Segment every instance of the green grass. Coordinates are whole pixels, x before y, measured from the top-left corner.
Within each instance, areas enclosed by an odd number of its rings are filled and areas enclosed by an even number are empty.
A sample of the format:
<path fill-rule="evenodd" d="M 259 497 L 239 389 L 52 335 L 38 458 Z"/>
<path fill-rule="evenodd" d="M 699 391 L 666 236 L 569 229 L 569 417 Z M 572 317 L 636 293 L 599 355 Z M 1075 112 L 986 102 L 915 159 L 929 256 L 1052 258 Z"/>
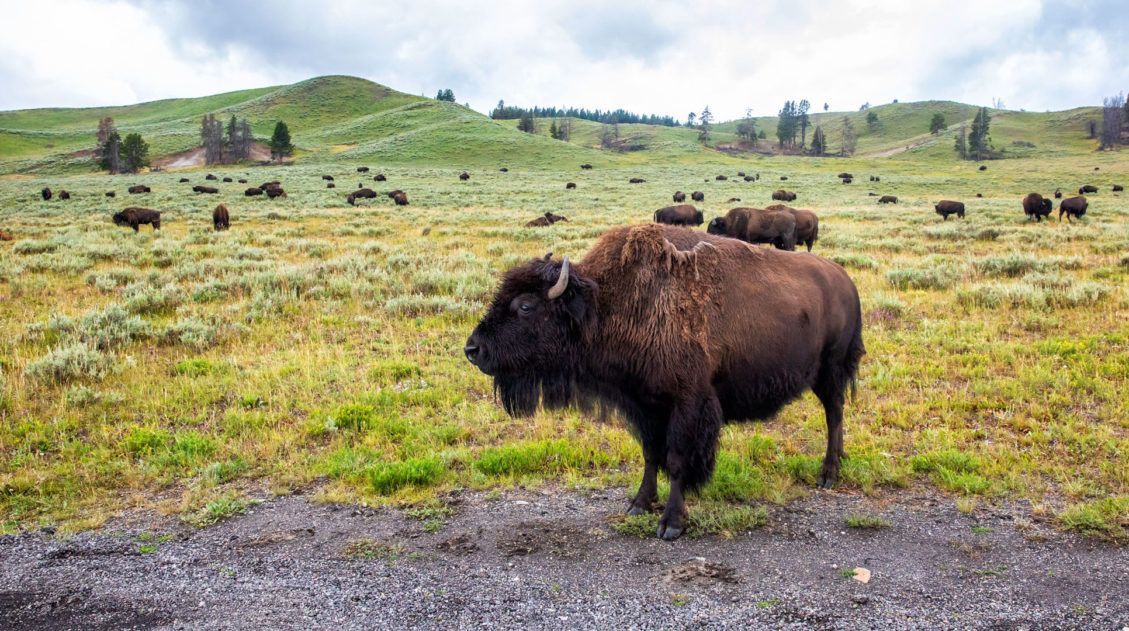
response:
<path fill-rule="evenodd" d="M 844 525 L 849 528 L 864 530 L 876 530 L 888 528 L 892 525 L 890 522 L 881 516 L 863 513 L 852 513 L 844 516 Z"/>

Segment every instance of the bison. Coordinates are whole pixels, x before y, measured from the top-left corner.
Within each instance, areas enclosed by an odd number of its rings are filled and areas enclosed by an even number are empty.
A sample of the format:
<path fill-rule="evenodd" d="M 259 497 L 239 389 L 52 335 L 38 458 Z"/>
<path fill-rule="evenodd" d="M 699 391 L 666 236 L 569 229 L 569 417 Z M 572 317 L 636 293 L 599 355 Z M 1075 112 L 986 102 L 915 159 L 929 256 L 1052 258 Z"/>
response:
<path fill-rule="evenodd" d="M 512 416 L 529 416 L 541 405 L 551 410 L 575 405 L 590 411 L 596 405 L 620 410 L 642 447 L 644 467 L 641 485 L 626 507 L 629 515 L 644 514 L 657 502 L 657 474 L 661 470 L 670 478 L 670 493 L 655 534 L 669 541 L 681 536 L 690 521 L 683 497 L 703 487 L 712 477 L 722 427 L 725 422 L 767 419 L 811 388 L 823 405 L 827 428 L 826 452 L 816 482 L 821 488 L 835 485 L 843 456 L 843 409 L 848 387 L 853 387 L 864 347 L 860 304 L 856 287 L 842 267 L 824 259 L 754 248 L 740 242 L 665 225 L 618 227 L 604 234 L 580 264 L 536 258 L 507 272 L 487 312 L 467 340 L 463 351 L 468 361 L 492 379 L 504 409 Z"/>
<path fill-rule="evenodd" d="M 583 170 L 590 170 L 594 167 L 590 164 L 585 163 L 587 164 L 581 164 L 580 167 Z"/>
<path fill-rule="evenodd" d="M 743 178 L 745 182 L 751 182 L 755 180 L 754 176 L 746 175 Z"/>
<path fill-rule="evenodd" d="M 114 223 L 121 226 L 129 225 L 135 232 L 139 232 L 139 226 L 143 224 L 150 224 L 154 230 L 159 230 L 161 226 L 160 212 L 155 210 L 137 207 L 128 207 L 121 212 L 114 214 L 112 218 Z"/>
<path fill-rule="evenodd" d="M 947 200 L 943 200 L 935 205 L 935 212 L 943 217 L 943 219 L 947 221 L 948 216 L 955 213 L 959 218 L 964 218 L 965 214 L 965 205 L 961 202 Z"/>
<path fill-rule="evenodd" d="M 371 189 L 367 188 L 361 188 L 349 194 L 346 199 L 351 206 L 355 206 L 355 199 L 374 199 L 377 197 L 377 193 Z"/>
<path fill-rule="evenodd" d="M 1041 222 L 1043 218 L 1049 216 L 1053 209 L 1053 202 L 1037 193 L 1031 193 L 1022 199 L 1022 204 L 1025 214 L 1028 219 L 1034 219 L 1038 222 Z"/>
<path fill-rule="evenodd" d="M 568 221 L 567 218 L 561 215 L 557 215 L 551 212 L 547 212 L 541 217 L 530 221 L 525 224 L 526 227 L 545 227 L 561 221 Z"/>
<path fill-rule="evenodd" d="M 846 172 L 842 172 L 837 175 L 838 178 L 843 179 L 852 179 L 853 177 L 854 176 L 850 173 Z"/>
<path fill-rule="evenodd" d="M 470 179 L 470 174 L 464 171 L 459 175 L 459 179 L 462 181 L 466 181 Z"/>
<path fill-rule="evenodd" d="M 131 195 L 136 195 L 140 193 L 149 193 L 154 192 L 149 187 L 142 184 L 136 184 L 128 188 Z"/>
<path fill-rule="evenodd" d="M 711 234 L 731 237 L 751 243 L 770 243 L 778 249 L 794 250 L 796 243 L 796 219 L 791 213 L 750 208 L 733 208 L 725 216 L 713 219 L 707 227 L 707 232 Z"/>
<path fill-rule="evenodd" d="M 850 184 L 854 181 L 853 180 L 852 178 L 843 178 L 841 181 L 842 184 Z"/>
<path fill-rule="evenodd" d="M 509 172 L 507 167 L 503 167 L 498 170 L 503 173 Z"/>
<path fill-rule="evenodd" d="M 276 180 L 274 181 L 266 182 L 262 184 L 257 187 L 265 191 L 267 189 L 280 186 L 280 182 Z"/>
<path fill-rule="evenodd" d="M 332 189 L 336 187 L 335 182 L 327 182 L 326 184 L 326 188 L 328 189 Z"/>
<path fill-rule="evenodd" d="M 978 168 L 979 171 L 985 171 L 987 170 L 987 166 L 985 165 L 980 165 Z"/>
<path fill-rule="evenodd" d="M 215 175 L 211 174 L 207 174 L 205 178 L 205 179 L 210 181 L 214 181 L 218 179 Z"/>
<path fill-rule="evenodd" d="M 883 204 L 889 204 L 887 203 L 897 204 L 899 199 L 895 196 L 889 195 L 884 195 L 879 198 L 878 203 Z"/>
<path fill-rule="evenodd" d="M 246 184 L 248 180 L 241 178 L 236 181 L 241 184 Z"/>
<path fill-rule="evenodd" d="M 279 197 L 287 197 L 286 192 L 279 186 L 275 185 L 264 189 L 264 191 L 268 198 L 273 199 Z"/>
<path fill-rule="evenodd" d="M 361 167 L 357 167 L 356 171 L 359 173 L 365 173 L 369 172 L 370 168 L 366 166 L 359 166 Z"/>
<path fill-rule="evenodd" d="M 65 190 L 60 190 L 58 194 L 59 199 L 62 200 L 69 200 L 71 196 L 69 192 Z"/>
<path fill-rule="evenodd" d="M 1123 192 L 1124 190 L 1123 186 L 1121 185 L 1116 185 L 1116 184 L 1112 186 L 1112 191 L 1115 192 Z"/>
<path fill-rule="evenodd" d="M 774 191 L 771 196 L 773 200 L 778 201 L 794 201 L 797 197 L 796 193 L 791 192 L 781 189 L 777 189 L 779 190 Z"/>
<path fill-rule="evenodd" d="M 703 213 L 692 205 L 680 204 L 659 209 L 654 212 L 654 221 L 657 223 L 679 226 L 697 226 L 702 224 L 704 220 Z"/>
<path fill-rule="evenodd" d="M 818 217 L 813 211 L 804 209 L 797 209 L 779 204 L 767 206 L 765 210 L 774 211 L 785 211 L 791 213 L 795 219 L 795 233 L 796 243 L 806 245 L 808 253 L 812 250 L 814 243 L 818 238 L 819 224 Z"/>
<path fill-rule="evenodd" d="M 404 206 L 409 205 L 408 195 L 402 191 L 396 191 L 392 198 L 395 204 L 399 206 Z"/>
<path fill-rule="evenodd" d="M 386 176 L 383 174 L 376 174 L 378 175 L 374 176 L 374 181 L 381 182 L 387 181 L 386 180 Z"/>
<path fill-rule="evenodd" d="M 1091 185 L 1085 185 L 1079 188 L 1078 193 L 1080 195 L 1096 193 L 1098 192 L 1098 187 Z"/>
<path fill-rule="evenodd" d="M 673 195 L 673 201 L 677 203 L 681 203 L 685 201 L 686 196 L 684 192 L 680 191 L 676 191 Z"/>
<path fill-rule="evenodd" d="M 263 189 L 256 187 L 252 187 L 245 189 L 244 194 L 246 197 L 262 195 L 263 193 Z"/>
<path fill-rule="evenodd" d="M 187 183 L 190 181 L 189 178 L 185 177 L 183 177 L 178 180 L 179 183 Z"/>
<path fill-rule="evenodd" d="M 577 185 L 573 182 L 570 182 L 566 183 L 566 190 L 576 189 Z"/>
<path fill-rule="evenodd" d="M 334 181 L 334 177 L 330 175 L 322 175 L 321 178 L 325 181 Z"/>
<path fill-rule="evenodd" d="M 700 191 L 693 191 L 691 194 L 692 201 L 700 202 L 704 201 L 704 193 Z"/>
<path fill-rule="evenodd" d="M 231 177 L 224 177 L 223 179 L 222 177 L 222 182 L 226 183 L 230 183 L 234 181 L 233 180 Z"/>
<path fill-rule="evenodd" d="M 106 191 L 105 196 L 109 198 L 113 198 L 117 196 L 115 191 Z"/>
<path fill-rule="evenodd" d="M 717 175 L 715 178 L 716 181 L 725 181 L 728 179 L 727 176 L 723 175 Z"/>
<path fill-rule="evenodd" d="M 197 185 L 192 187 L 193 192 L 200 193 L 211 194 L 215 194 L 219 193 L 218 188 L 209 186 Z"/>
<path fill-rule="evenodd" d="M 737 197 L 732 197 L 727 200 L 727 203 L 741 202 L 741 199 Z"/>
<path fill-rule="evenodd" d="M 788 177 L 786 176 L 780 176 L 780 180 L 783 181 L 787 181 L 788 179 Z"/>
<path fill-rule="evenodd" d="M 1061 199 L 1063 195 L 1061 188 L 1056 188 L 1054 195 L 1055 199 Z"/>
<path fill-rule="evenodd" d="M 878 182 L 880 181 L 880 177 L 878 176 L 870 176 L 870 181 L 874 182 Z"/>
<path fill-rule="evenodd" d="M 224 204 L 220 203 L 213 211 L 213 224 L 215 232 L 229 229 L 230 225 L 230 217 L 228 208 Z"/>
<path fill-rule="evenodd" d="M 1068 222 L 1072 221 L 1071 217 L 1080 218 L 1085 214 L 1088 207 L 1088 202 L 1084 195 L 1065 199 L 1060 203 L 1058 216 L 1060 223 L 1064 214 L 1066 215 Z"/>
<path fill-rule="evenodd" d="M 634 177 L 629 179 L 629 183 L 634 184 L 643 183 L 646 181 L 642 178 Z"/>

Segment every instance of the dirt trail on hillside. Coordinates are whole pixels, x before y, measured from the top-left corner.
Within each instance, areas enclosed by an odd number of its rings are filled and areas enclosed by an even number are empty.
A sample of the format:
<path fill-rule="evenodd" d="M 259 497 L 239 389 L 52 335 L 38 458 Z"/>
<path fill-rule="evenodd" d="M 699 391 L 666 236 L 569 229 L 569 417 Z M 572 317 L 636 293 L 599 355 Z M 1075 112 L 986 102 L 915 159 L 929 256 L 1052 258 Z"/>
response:
<path fill-rule="evenodd" d="M 171 168 L 205 166 L 205 152 L 203 147 L 198 147 L 189 150 L 160 157 L 153 161 L 154 166 L 164 169 Z M 265 161 L 271 158 L 269 146 L 263 143 L 252 143 L 250 159 L 257 161 Z"/>
<path fill-rule="evenodd" d="M 588 492 L 512 491 L 499 498 L 470 493 L 447 498 L 456 512 L 436 531 L 396 510 L 313 504 L 301 496 L 272 499 L 214 527 L 197 530 L 168 517 L 144 515 L 118 520 L 102 530 L 62 540 L 41 532 L 0 538 L 0 628 L 343 629 L 577 628 L 840 629 L 1120 629 L 1129 623 L 1129 557 L 1125 549 L 1064 534 L 1031 519 L 1028 505 L 986 510 L 970 516 L 955 511 L 952 500 L 903 492 L 894 503 L 837 493 L 818 492 L 783 507 L 771 507 L 768 526 L 730 538 L 711 537 L 665 542 L 620 535 L 609 523 L 623 508 L 626 490 Z M 879 515 L 891 525 L 879 530 L 846 529 L 845 515 L 861 512 Z M 857 566 L 871 572 L 866 584 L 846 575 Z"/>

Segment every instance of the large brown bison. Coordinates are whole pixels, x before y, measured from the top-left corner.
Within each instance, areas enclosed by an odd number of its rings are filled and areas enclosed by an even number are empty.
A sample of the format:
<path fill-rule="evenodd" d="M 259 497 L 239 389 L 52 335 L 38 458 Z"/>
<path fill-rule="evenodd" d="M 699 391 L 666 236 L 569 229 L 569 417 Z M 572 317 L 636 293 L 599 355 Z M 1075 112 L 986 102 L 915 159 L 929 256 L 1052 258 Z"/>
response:
<path fill-rule="evenodd" d="M 898 199 L 896 196 L 888 195 L 884 195 L 879 198 L 878 203 L 885 204 L 889 203 L 896 204 L 898 203 Z"/>
<path fill-rule="evenodd" d="M 777 189 L 779 190 L 774 191 L 771 196 L 773 200 L 778 201 L 794 201 L 797 197 L 796 193 L 791 192 L 781 189 Z"/>
<path fill-rule="evenodd" d="M 220 231 L 230 229 L 230 216 L 228 208 L 224 204 L 220 203 L 213 211 L 213 225 L 215 231 Z"/>
<path fill-rule="evenodd" d="M 795 219 L 795 235 L 797 244 L 805 244 L 808 252 L 812 250 L 814 243 L 818 238 L 819 226 L 818 216 L 813 211 L 804 209 L 796 209 L 781 204 L 769 205 L 765 210 L 774 211 L 785 211 L 791 213 Z"/>
<path fill-rule="evenodd" d="M 691 200 L 699 202 L 704 201 L 704 193 L 700 191 L 693 191 L 691 195 Z"/>
<path fill-rule="evenodd" d="M 825 456 L 816 484 L 828 488 L 836 482 L 843 453 L 843 408 L 848 387 L 853 386 L 864 348 L 859 294 L 844 269 L 824 259 L 751 247 L 741 242 L 674 227 L 652 225 L 615 228 L 604 235 L 578 265 L 539 258 L 507 271 L 488 311 L 468 339 L 463 350 L 469 362 L 491 377 L 504 409 L 513 416 L 528 416 L 539 408 L 607 406 L 621 411 L 642 447 L 645 466 L 641 486 L 626 508 L 631 516 L 648 512 L 657 500 L 657 472 L 664 471 L 670 479 L 670 492 L 656 535 L 670 541 L 682 535 L 689 521 L 683 497 L 707 484 L 713 473 L 721 428 L 725 422 L 766 419 L 811 388 L 823 405 L 828 430 Z"/>
<path fill-rule="evenodd" d="M 159 230 L 161 226 L 161 213 L 155 210 L 137 207 L 128 207 L 121 212 L 114 214 L 112 218 L 114 223 L 121 226 L 129 225 L 135 232 L 139 232 L 139 226 L 143 224 L 150 224 L 154 230 Z"/>
<path fill-rule="evenodd" d="M 287 195 L 283 188 L 277 185 L 271 186 L 265 189 L 263 189 L 268 198 L 273 199 L 280 197 L 286 197 Z"/>
<path fill-rule="evenodd" d="M 1078 194 L 1080 195 L 1098 193 L 1098 188 L 1093 185 L 1084 185 L 1078 189 Z"/>
<path fill-rule="evenodd" d="M 393 194 L 392 198 L 395 204 L 399 206 L 404 206 L 409 205 L 409 201 L 408 197 L 406 193 L 402 191 L 397 191 Z"/>
<path fill-rule="evenodd" d="M 256 187 L 251 187 L 244 190 L 244 195 L 249 197 L 254 196 L 263 195 L 263 189 Z"/>
<path fill-rule="evenodd" d="M 692 205 L 680 204 L 659 209 L 654 212 L 654 221 L 657 223 L 680 226 L 697 226 L 702 224 L 704 220 L 703 213 Z"/>
<path fill-rule="evenodd" d="M 336 188 L 335 182 L 327 182 L 326 184 L 326 188 L 328 189 L 332 189 Z"/>
<path fill-rule="evenodd" d="M 351 206 L 355 206 L 355 199 L 374 199 L 377 197 L 377 193 L 371 189 L 367 188 L 361 188 L 351 193 L 347 196 L 346 200 Z"/>
<path fill-rule="evenodd" d="M 1058 216 L 1060 223 L 1064 214 L 1066 215 L 1068 222 L 1072 221 L 1072 217 L 1080 219 L 1086 212 L 1088 205 L 1087 199 L 1083 196 L 1079 196 L 1065 199 L 1060 203 Z"/>
<path fill-rule="evenodd" d="M 685 201 L 686 196 L 684 192 L 680 191 L 676 191 L 673 195 L 673 201 L 677 203 L 681 203 Z"/>
<path fill-rule="evenodd" d="M 1053 202 L 1037 193 L 1030 193 L 1022 200 L 1022 204 L 1025 214 L 1028 219 L 1034 219 L 1038 222 L 1041 222 L 1043 218 L 1049 216 L 1053 209 Z"/>
<path fill-rule="evenodd" d="M 750 208 L 733 208 L 725 216 L 713 219 L 707 227 L 707 233 L 734 238 L 751 243 L 770 243 L 778 249 L 794 250 L 796 243 L 796 219 L 791 213 Z"/>
<path fill-rule="evenodd" d="M 935 205 L 935 212 L 943 217 L 943 219 L 947 221 L 948 216 L 954 214 L 963 219 L 965 215 L 965 205 L 961 202 L 947 200 L 943 200 Z"/>
<path fill-rule="evenodd" d="M 978 170 L 982 172 L 987 170 L 987 166 L 985 165 L 980 165 L 978 168 Z"/>
<path fill-rule="evenodd" d="M 151 191 L 150 187 L 143 185 L 135 185 L 131 186 L 127 189 L 130 194 L 135 194 L 150 193 Z"/>
<path fill-rule="evenodd" d="M 207 194 L 219 194 L 219 189 L 215 187 L 200 185 L 196 185 L 192 187 L 193 192 Z"/>

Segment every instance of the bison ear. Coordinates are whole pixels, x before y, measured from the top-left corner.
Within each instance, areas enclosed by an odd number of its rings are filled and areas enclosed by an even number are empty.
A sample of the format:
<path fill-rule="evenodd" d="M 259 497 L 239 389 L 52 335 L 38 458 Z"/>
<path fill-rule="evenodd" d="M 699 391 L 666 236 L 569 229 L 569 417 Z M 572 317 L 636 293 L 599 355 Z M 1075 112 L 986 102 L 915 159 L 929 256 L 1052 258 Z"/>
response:
<path fill-rule="evenodd" d="M 595 322 L 596 317 L 595 308 L 595 300 L 598 289 L 596 282 L 573 274 L 567 293 L 564 297 L 564 309 L 578 330 L 583 331 L 591 327 Z"/>
<path fill-rule="evenodd" d="M 543 257 L 543 261 L 547 261 L 545 262 L 551 261 L 552 256 L 552 252 L 550 251 Z"/>

